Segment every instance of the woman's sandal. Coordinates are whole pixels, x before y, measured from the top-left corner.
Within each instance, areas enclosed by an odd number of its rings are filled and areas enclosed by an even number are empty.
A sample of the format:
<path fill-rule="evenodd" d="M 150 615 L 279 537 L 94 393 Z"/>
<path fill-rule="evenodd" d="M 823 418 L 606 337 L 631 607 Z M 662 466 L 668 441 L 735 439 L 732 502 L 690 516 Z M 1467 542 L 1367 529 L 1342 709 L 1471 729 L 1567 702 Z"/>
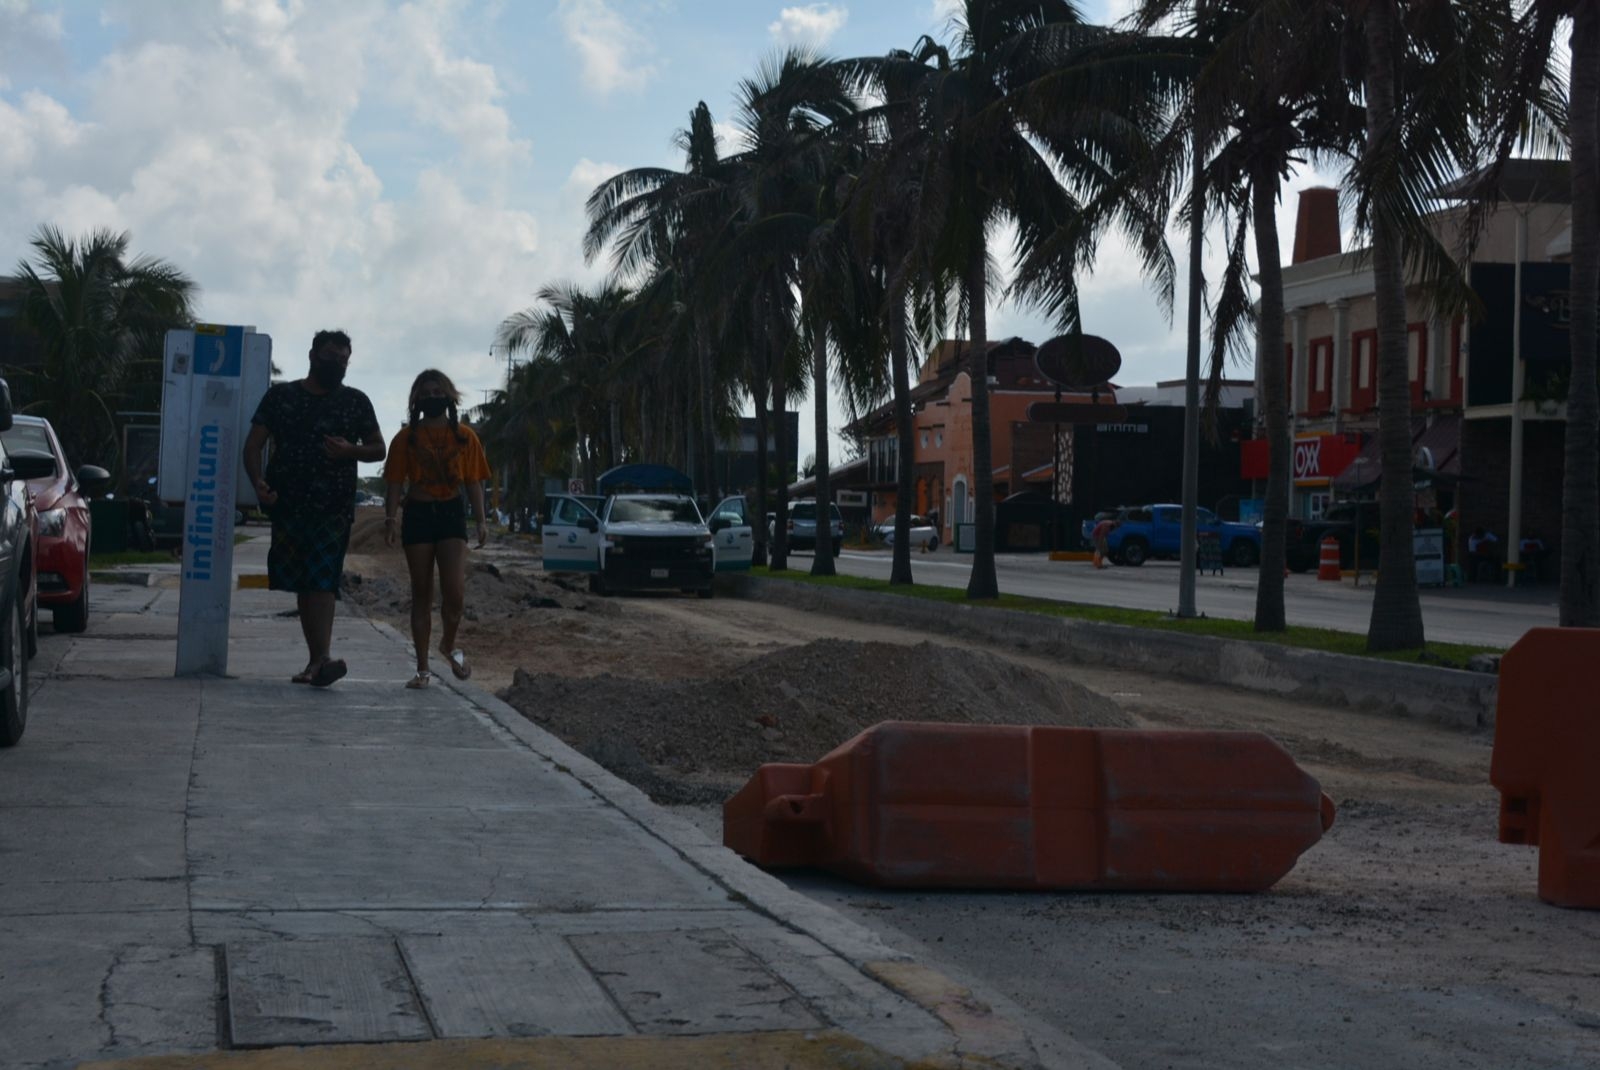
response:
<path fill-rule="evenodd" d="M 467 680 L 471 675 L 471 668 L 466 661 L 464 652 L 458 648 L 447 652 L 446 655 L 453 674 L 458 680 Z"/>
<path fill-rule="evenodd" d="M 432 676 L 431 672 L 427 670 L 422 670 L 417 672 L 415 676 L 404 685 L 408 689 L 425 689 L 429 687 Z"/>
<path fill-rule="evenodd" d="M 325 688 L 347 675 L 347 664 L 341 659 L 330 659 L 322 662 L 315 671 L 309 681 L 310 685 L 319 688 Z"/>
<path fill-rule="evenodd" d="M 307 669 L 291 677 L 291 682 L 297 684 L 308 684 L 312 683 L 315 673 L 315 669 Z"/>

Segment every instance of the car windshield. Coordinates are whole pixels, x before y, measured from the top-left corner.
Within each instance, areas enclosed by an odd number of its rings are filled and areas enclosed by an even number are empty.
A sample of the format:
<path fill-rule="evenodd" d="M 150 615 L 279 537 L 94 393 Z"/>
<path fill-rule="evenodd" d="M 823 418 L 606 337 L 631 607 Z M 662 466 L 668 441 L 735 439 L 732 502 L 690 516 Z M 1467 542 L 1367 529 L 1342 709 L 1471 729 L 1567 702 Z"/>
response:
<path fill-rule="evenodd" d="M 43 425 L 16 423 L 12 428 L 0 434 L 0 440 L 8 451 L 33 451 L 49 455 L 54 459 L 54 453 L 48 435 Z"/>
<path fill-rule="evenodd" d="M 627 498 L 614 501 L 609 518 L 609 522 L 667 523 L 672 522 L 698 524 L 702 522 L 698 510 L 693 501 L 688 499 L 658 498 L 641 499 Z"/>

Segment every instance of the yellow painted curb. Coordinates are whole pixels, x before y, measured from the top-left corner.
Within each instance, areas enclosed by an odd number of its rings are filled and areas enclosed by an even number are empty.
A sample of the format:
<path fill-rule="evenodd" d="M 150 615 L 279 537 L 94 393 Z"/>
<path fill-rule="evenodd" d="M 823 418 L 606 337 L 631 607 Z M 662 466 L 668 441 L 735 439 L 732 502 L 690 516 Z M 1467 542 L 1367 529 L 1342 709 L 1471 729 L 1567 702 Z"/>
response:
<path fill-rule="evenodd" d="M 237 589 L 267 589 L 269 585 L 269 577 L 265 574 L 240 574 L 237 579 Z"/>
<path fill-rule="evenodd" d="M 1093 553 L 1089 551 L 1054 551 L 1049 554 L 1049 559 L 1053 561 L 1087 562 L 1093 560 Z"/>
<path fill-rule="evenodd" d="M 147 1057 L 80 1064 L 79 1070 L 377 1070 L 601 1070 L 607 1068 L 650 1070 L 910 1070 L 930 1064 L 909 1064 L 840 1031 L 828 1030 L 812 1032 L 776 1032 L 677 1037 L 617 1037 L 451 1040 L 397 1044 L 350 1044 Z"/>
<path fill-rule="evenodd" d="M 922 964 L 908 961 L 865 962 L 863 969 L 868 974 L 939 1018 L 957 1036 L 961 1067 L 1008 1067 L 1030 1064 L 1025 1055 L 1030 1049 L 1029 1041 L 1022 1029 L 1013 1022 L 996 1014 L 990 1006 L 975 997 L 970 990 L 941 973 Z"/>

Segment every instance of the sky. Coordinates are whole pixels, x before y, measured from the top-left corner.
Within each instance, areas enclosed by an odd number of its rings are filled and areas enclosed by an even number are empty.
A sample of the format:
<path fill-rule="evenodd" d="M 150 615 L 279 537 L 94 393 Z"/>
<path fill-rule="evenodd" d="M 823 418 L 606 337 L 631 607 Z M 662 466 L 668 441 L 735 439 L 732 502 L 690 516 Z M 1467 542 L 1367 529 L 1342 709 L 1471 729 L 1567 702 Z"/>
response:
<path fill-rule="evenodd" d="M 349 382 L 371 395 L 386 435 L 399 430 L 410 380 L 425 367 L 444 368 L 473 405 L 504 381 L 505 359 L 489 350 L 498 324 L 551 282 L 598 282 L 608 265 L 582 259 L 583 202 L 598 181 L 633 166 L 683 166 L 671 138 L 702 99 L 727 124 L 738 81 L 787 44 L 804 44 L 837 56 L 877 54 L 947 32 L 951 0 L 847 0 L 819 3 L 750 0 L 0 0 L 0 256 L 1 274 L 29 255 L 28 239 L 45 222 L 76 236 L 99 226 L 129 232 L 135 252 L 167 259 L 198 281 L 201 321 L 252 325 L 273 337 L 275 362 L 290 375 L 303 374 L 310 337 L 320 327 L 342 327 L 355 342 Z M 1108 241 L 1083 286 L 1085 330 L 1109 338 L 1123 354 L 1122 384 L 1146 384 L 1183 375 L 1182 306 L 1169 321 L 1124 246 Z M 998 302 L 990 311 L 990 335 L 1042 341 L 1056 332 L 1031 310 Z M 1290 181 L 1279 219 L 1284 248 L 1291 245 L 1295 190 L 1330 180 L 1307 172 Z M 1125 15 L 1130 0 L 1086 0 L 1084 14 L 1104 22 Z M 814 451 L 810 402 L 800 405 L 800 457 Z M 1212 248 L 1207 276 L 1219 277 L 1221 260 Z M 1183 235 L 1173 232 L 1183 278 Z"/>

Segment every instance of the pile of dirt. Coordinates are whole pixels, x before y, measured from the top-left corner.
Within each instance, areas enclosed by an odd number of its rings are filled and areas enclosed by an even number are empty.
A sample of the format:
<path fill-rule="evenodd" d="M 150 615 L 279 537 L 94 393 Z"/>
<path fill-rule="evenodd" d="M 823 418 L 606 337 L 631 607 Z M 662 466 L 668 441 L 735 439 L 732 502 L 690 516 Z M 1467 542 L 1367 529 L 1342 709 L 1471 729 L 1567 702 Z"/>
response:
<path fill-rule="evenodd" d="M 913 646 L 828 639 L 771 652 L 715 677 L 666 681 L 605 674 L 583 678 L 518 670 L 502 698 L 530 718 L 663 803 L 716 801 L 738 787 L 763 762 L 811 762 L 872 725 L 888 720 L 1115 727 L 1133 723 L 1111 699 L 983 652 L 924 643 Z"/>
<path fill-rule="evenodd" d="M 469 564 L 467 569 L 464 618 L 468 621 L 489 621 L 510 618 L 523 618 L 532 610 L 568 610 L 615 617 L 621 611 L 615 603 L 590 595 L 582 581 L 527 570 L 506 568 L 487 562 Z M 409 579 L 391 569 L 378 568 L 366 573 L 347 567 L 340 584 L 343 595 L 364 611 L 393 619 L 404 619 L 410 612 L 412 600 Z M 361 565 L 361 559 L 347 559 L 347 565 Z M 439 595 L 435 585 L 435 604 Z"/>

